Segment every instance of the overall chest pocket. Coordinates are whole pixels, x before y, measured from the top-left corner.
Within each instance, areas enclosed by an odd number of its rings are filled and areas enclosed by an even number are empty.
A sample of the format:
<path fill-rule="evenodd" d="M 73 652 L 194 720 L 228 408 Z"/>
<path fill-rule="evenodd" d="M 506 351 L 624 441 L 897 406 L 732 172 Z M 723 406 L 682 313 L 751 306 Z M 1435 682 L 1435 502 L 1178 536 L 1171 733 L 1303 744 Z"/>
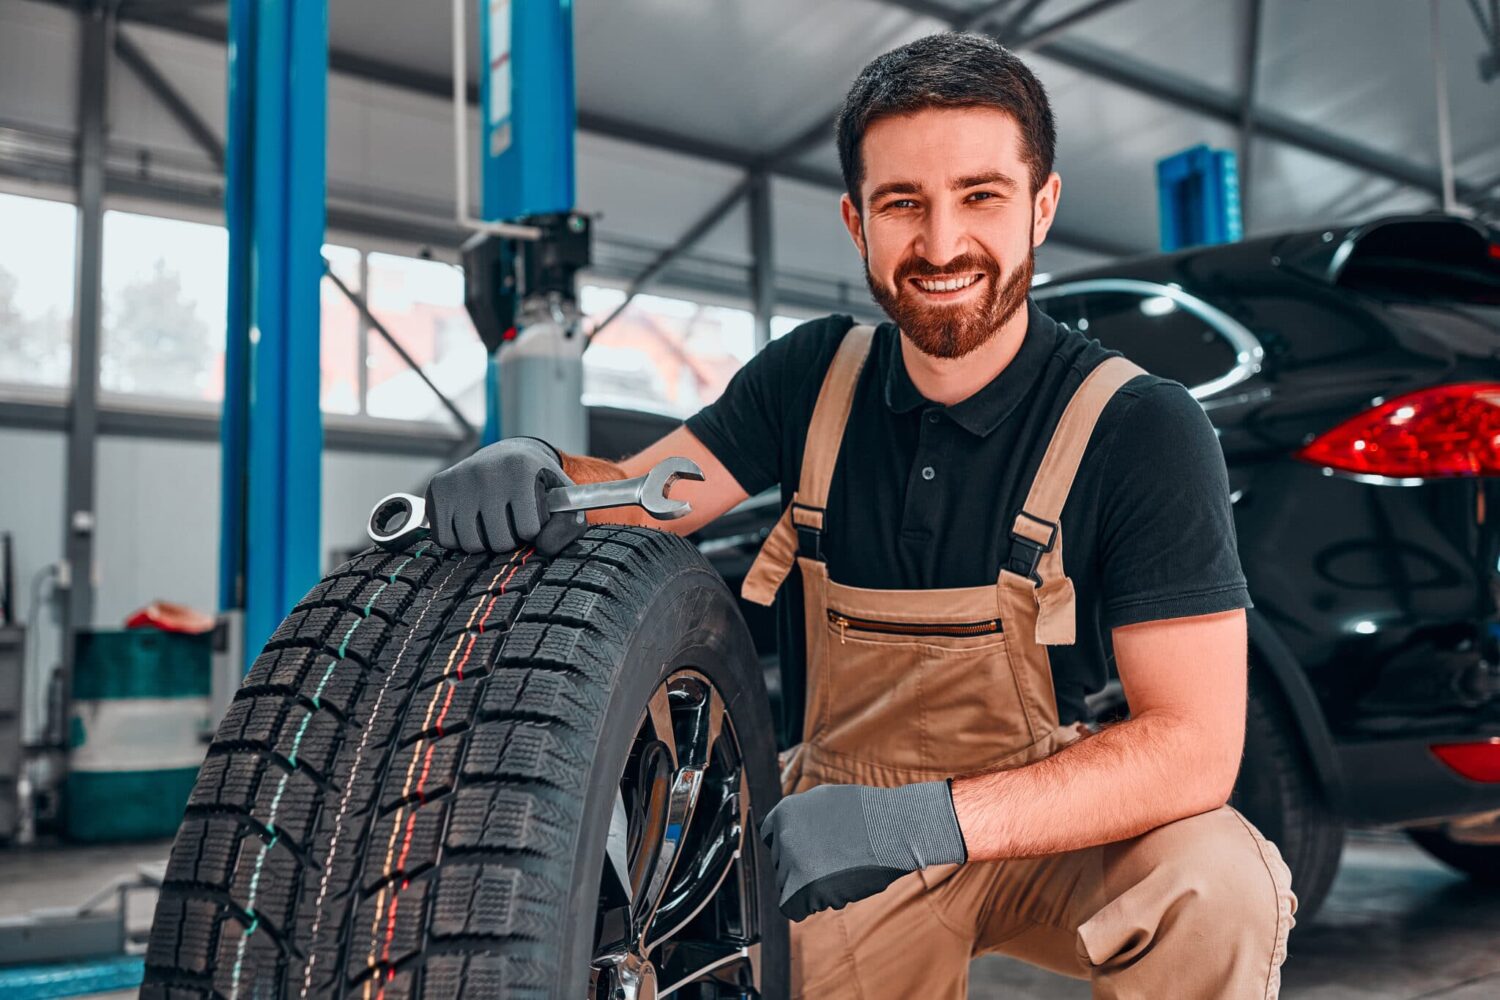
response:
<path fill-rule="evenodd" d="M 900 783 L 926 776 L 946 776 L 980 769 L 1030 743 L 1030 732 L 1000 619 L 976 618 L 950 622 L 920 622 L 856 614 L 830 605 L 826 610 L 825 674 L 820 707 L 817 743 L 835 753 L 907 775 L 885 783 Z"/>

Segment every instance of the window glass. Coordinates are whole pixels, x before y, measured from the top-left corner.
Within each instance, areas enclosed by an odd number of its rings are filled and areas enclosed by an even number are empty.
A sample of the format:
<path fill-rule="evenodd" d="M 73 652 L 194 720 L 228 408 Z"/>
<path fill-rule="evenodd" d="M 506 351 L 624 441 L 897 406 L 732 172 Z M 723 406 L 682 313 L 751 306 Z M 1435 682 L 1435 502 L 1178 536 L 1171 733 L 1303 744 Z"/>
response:
<path fill-rule="evenodd" d="M 76 209 L 71 204 L 0 193 L 0 382 L 63 387 L 70 381 L 73 312 Z"/>
<path fill-rule="evenodd" d="M 610 405 L 654 410 L 680 416 L 688 416 L 719 397 L 732 375 L 755 353 L 754 316 L 746 310 L 708 305 L 666 296 L 637 295 L 623 312 L 592 338 L 584 356 L 584 384 L 586 401 L 594 405 Z M 608 317 L 625 299 L 623 290 L 587 285 L 580 290 L 580 305 L 590 329 Z"/>
<path fill-rule="evenodd" d="M 1235 365 L 1236 355 L 1228 341 L 1194 312 L 1163 296 L 1145 296 L 1132 292 L 1093 292 L 1044 298 L 1038 303 L 1047 314 L 1122 354 L 1151 373 L 1174 380 L 1192 389 L 1228 372 Z"/>
<path fill-rule="evenodd" d="M 367 258 L 369 308 L 426 374 L 477 426 L 483 422 L 486 352 L 464 308 L 462 270 L 446 263 L 372 252 Z M 373 328 L 369 334 L 367 411 L 371 416 L 415 420 L 451 420 L 437 397 Z"/>
<path fill-rule="evenodd" d="M 360 408 L 360 333 L 361 317 L 358 309 L 331 279 L 324 277 L 320 290 L 320 372 L 320 401 L 323 412 L 351 414 L 358 413 Z M 360 294 L 361 253 L 358 249 L 326 244 L 321 250 L 332 271 L 353 293 Z"/>
<path fill-rule="evenodd" d="M 222 399 L 227 277 L 227 231 L 222 227 L 109 210 L 104 214 L 102 281 L 103 315 L 100 373 L 101 387 L 111 391 L 217 402 Z"/>

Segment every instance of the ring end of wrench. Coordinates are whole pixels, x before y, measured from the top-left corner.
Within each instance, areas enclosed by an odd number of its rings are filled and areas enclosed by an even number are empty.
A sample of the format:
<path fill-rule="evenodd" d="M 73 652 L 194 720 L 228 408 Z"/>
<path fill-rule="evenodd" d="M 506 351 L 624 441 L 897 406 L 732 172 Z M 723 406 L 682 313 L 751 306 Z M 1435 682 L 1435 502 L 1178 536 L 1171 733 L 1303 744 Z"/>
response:
<path fill-rule="evenodd" d="M 409 542 L 426 536 L 428 532 L 425 498 L 402 492 L 397 492 L 389 495 L 379 501 L 372 510 L 367 527 L 367 534 L 374 543 L 384 548 L 395 549 Z"/>

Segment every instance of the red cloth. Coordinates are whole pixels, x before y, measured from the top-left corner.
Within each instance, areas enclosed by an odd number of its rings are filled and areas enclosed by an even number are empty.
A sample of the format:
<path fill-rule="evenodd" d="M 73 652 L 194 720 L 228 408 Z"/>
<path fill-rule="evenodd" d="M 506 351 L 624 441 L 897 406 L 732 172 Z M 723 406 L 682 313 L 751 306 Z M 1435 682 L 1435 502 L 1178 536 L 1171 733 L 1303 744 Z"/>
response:
<path fill-rule="evenodd" d="M 144 628 L 153 627 L 164 631 L 187 634 L 202 634 L 212 631 L 215 625 L 213 617 L 185 605 L 169 602 L 155 601 L 132 613 L 125 621 L 125 628 Z"/>

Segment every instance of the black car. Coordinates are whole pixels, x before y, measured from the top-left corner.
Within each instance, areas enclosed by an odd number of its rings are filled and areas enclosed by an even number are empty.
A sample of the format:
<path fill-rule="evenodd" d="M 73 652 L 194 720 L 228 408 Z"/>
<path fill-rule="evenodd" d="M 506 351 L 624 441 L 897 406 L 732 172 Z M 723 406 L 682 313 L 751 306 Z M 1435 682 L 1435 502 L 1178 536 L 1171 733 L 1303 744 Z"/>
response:
<path fill-rule="evenodd" d="M 1400 217 L 1122 261 L 1037 284 L 1032 294 L 1043 310 L 1158 374 L 1183 383 L 1202 404 L 1219 433 L 1229 472 L 1241 559 L 1255 605 L 1249 613 L 1251 696 L 1246 753 L 1233 801 L 1280 847 L 1294 874 L 1304 919 L 1318 908 L 1336 872 L 1346 827 L 1399 826 L 1430 853 L 1474 877 L 1500 885 L 1500 481 L 1500 237 L 1463 218 L 1429 215 Z M 774 489 L 743 503 L 694 538 L 735 590 L 780 510 Z M 624 455 L 661 436 L 672 422 L 618 411 L 595 411 L 595 453 Z M 740 602 L 769 670 L 775 694 L 775 625 L 767 609 Z M 1116 683 L 1091 700 L 1101 720 L 1128 711 Z"/>

